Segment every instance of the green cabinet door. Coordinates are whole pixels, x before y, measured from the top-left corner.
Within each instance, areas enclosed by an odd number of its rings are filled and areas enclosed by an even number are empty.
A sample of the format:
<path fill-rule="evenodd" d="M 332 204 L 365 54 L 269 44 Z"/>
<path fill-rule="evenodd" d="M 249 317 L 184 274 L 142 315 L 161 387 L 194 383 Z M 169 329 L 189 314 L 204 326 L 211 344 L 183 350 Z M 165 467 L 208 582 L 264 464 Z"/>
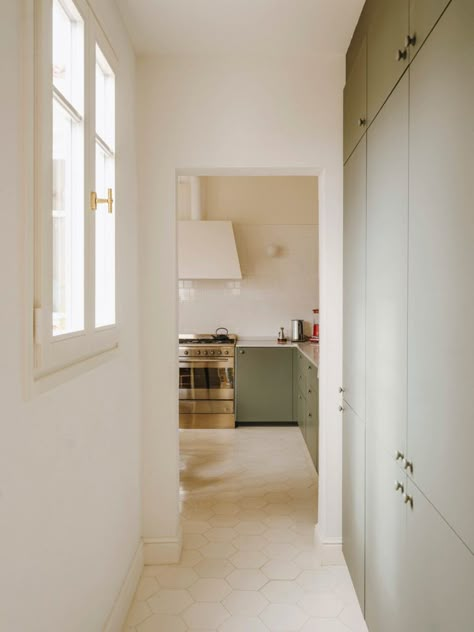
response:
<path fill-rule="evenodd" d="M 298 422 L 298 405 L 297 407 L 299 387 L 298 380 L 298 350 L 295 348 L 293 348 L 292 353 L 292 359 L 293 381 L 293 391 L 292 395 L 293 399 L 293 413 L 292 420 Z"/>
<path fill-rule="evenodd" d="M 474 472 L 474 401 L 472 395 L 474 380 L 474 297 L 473 293 L 474 247 L 474 123 L 474 2 L 470 0 L 453 0 L 411 65 L 410 72 L 410 210 L 408 342 L 408 457 L 413 463 L 413 476 L 416 484 L 469 547 L 474 552 L 474 512 L 472 507 Z"/>
<path fill-rule="evenodd" d="M 361 44 L 346 82 L 344 93 L 344 161 L 346 161 L 365 132 L 367 119 L 367 102 L 366 98 L 367 82 L 367 50 L 366 39 L 364 38 Z"/>
<path fill-rule="evenodd" d="M 415 56 L 446 7 L 449 3 L 449 0 L 410 0 L 410 28 L 409 34 L 410 36 L 409 45 L 411 60 Z"/>
<path fill-rule="evenodd" d="M 346 405 L 343 414 L 343 552 L 362 611 L 364 611 L 365 573 L 365 422 L 358 417 L 350 407 Z"/>
<path fill-rule="evenodd" d="M 308 362 L 307 373 L 306 411 L 306 441 L 309 452 L 317 471 L 319 471 L 319 387 L 316 367 Z"/>
<path fill-rule="evenodd" d="M 399 450 L 405 454 L 406 437 L 407 341 L 408 189 L 408 75 L 404 75 L 368 132 L 367 197 L 367 307 L 366 378 L 367 382 L 366 419 L 368 426 L 374 430 L 392 454 Z"/>
<path fill-rule="evenodd" d="M 344 217 L 343 258 L 343 376 L 344 398 L 361 418 L 365 418 L 365 342 L 366 296 L 366 172 L 367 168 L 366 147 L 366 137 L 364 137 L 344 166 Z"/>
<path fill-rule="evenodd" d="M 405 39 L 409 31 L 409 0 L 381 0 L 373 5 L 373 13 L 368 31 L 367 99 L 368 115 L 368 122 L 371 123 L 408 65 L 408 53 L 405 49 Z"/>
<path fill-rule="evenodd" d="M 302 393 L 298 391 L 297 398 L 297 419 L 298 425 L 302 433 L 304 439 L 306 440 L 307 421 L 306 414 L 306 400 Z"/>
<path fill-rule="evenodd" d="M 403 496 L 406 484 L 406 475 L 374 435 L 367 428 L 366 491 L 366 544 L 365 557 L 366 561 L 365 578 L 365 616 L 369 632 L 398 632 L 405 630 L 412 632 L 428 632 L 427 628 L 409 628 L 404 625 L 403 585 L 406 580 L 406 571 L 403 565 L 405 550 L 405 506 Z M 396 489 L 397 481 L 403 488 Z"/>
<path fill-rule="evenodd" d="M 435 509 L 409 480 L 407 493 L 414 501 L 406 506 L 406 553 L 404 563 L 404 626 L 400 629 L 424 632 L 466 632 L 474 628 L 474 556 L 452 530 Z"/>
<path fill-rule="evenodd" d="M 252 347 L 238 347 L 236 351 L 236 423 L 243 422 L 269 423 L 288 422 L 293 421 L 293 372 L 292 349 Z"/>

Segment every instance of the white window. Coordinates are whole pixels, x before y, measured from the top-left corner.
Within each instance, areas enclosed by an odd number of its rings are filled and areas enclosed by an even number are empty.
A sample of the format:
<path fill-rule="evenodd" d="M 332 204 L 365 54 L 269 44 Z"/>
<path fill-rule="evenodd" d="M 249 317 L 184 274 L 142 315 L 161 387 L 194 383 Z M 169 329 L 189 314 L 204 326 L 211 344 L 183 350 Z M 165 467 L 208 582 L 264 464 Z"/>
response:
<path fill-rule="evenodd" d="M 37 65 L 36 70 L 36 175 L 35 332 L 35 367 L 38 375 L 52 371 L 117 346 L 115 248 L 115 71 L 115 58 L 108 42 L 84 0 L 40 0 L 36 30 Z"/>

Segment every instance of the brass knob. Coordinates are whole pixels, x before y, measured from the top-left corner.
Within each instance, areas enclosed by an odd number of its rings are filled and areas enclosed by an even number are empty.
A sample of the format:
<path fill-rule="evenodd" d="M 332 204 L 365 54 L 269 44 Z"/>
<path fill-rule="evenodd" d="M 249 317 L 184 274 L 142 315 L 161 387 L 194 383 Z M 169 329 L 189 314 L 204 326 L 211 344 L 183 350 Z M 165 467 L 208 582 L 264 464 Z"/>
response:
<path fill-rule="evenodd" d="M 395 459 L 396 461 L 405 459 L 404 458 L 404 454 L 397 450 L 395 454 Z"/>
<path fill-rule="evenodd" d="M 366 124 L 366 119 L 361 117 L 361 118 L 358 119 L 358 126 L 360 127 L 364 127 Z"/>
<path fill-rule="evenodd" d="M 413 497 L 408 495 L 409 494 L 405 494 L 404 497 L 404 502 L 405 504 L 409 504 L 412 509 L 413 507 Z"/>
<path fill-rule="evenodd" d="M 341 385 L 338 390 L 339 390 L 339 393 L 343 393 L 344 391 L 344 389 Z"/>
<path fill-rule="evenodd" d="M 413 473 L 413 463 L 407 459 L 405 458 L 403 462 L 403 463 L 405 470 L 407 470 L 411 472 L 409 473 Z"/>
<path fill-rule="evenodd" d="M 340 405 L 339 407 L 339 411 L 342 412 L 344 411 L 344 407 Z"/>
<path fill-rule="evenodd" d="M 407 48 L 410 46 L 414 46 L 416 43 L 416 34 L 410 35 L 409 33 L 405 38 L 405 47 Z"/>

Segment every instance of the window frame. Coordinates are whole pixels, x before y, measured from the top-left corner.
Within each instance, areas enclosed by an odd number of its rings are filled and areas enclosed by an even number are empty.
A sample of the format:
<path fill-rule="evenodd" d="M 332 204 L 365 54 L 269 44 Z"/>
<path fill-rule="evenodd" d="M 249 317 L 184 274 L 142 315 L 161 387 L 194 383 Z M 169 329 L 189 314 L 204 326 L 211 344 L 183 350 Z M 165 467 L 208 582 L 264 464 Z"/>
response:
<path fill-rule="evenodd" d="M 114 50 L 86 0 L 59 0 L 68 13 L 67 4 L 72 2 L 83 21 L 84 51 L 83 59 L 84 76 L 83 130 L 84 134 L 83 166 L 84 232 L 84 329 L 79 331 L 53 335 L 53 281 L 52 184 L 53 180 L 52 125 L 53 99 L 52 53 L 53 32 L 52 25 L 53 0 L 40 0 L 34 3 L 34 102 L 34 254 L 33 377 L 37 379 L 118 347 L 119 337 L 117 261 L 118 224 L 116 214 L 116 191 L 113 191 L 114 202 L 113 209 L 115 225 L 115 323 L 99 327 L 95 327 L 95 215 L 96 211 L 90 210 L 90 193 L 95 190 L 95 145 L 96 131 L 95 118 L 96 46 L 98 46 L 114 74 L 115 87 L 118 79 L 118 62 Z M 117 154 L 115 148 L 115 172 L 117 161 Z M 115 122 L 114 134 L 116 139 L 117 127 Z M 100 198 L 105 192 L 97 191 Z M 115 89 L 115 108 L 117 102 Z"/>

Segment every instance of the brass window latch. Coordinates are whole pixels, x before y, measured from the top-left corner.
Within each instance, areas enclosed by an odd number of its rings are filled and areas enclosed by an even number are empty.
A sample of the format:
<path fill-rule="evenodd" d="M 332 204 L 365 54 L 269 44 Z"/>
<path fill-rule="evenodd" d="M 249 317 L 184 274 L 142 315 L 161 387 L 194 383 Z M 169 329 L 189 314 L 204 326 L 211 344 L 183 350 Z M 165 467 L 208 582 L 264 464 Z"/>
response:
<path fill-rule="evenodd" d="M 90 197 L 90 206 L 93 211 L 97 210 L 97 204 L 108 204 L 108 212 L 112 214 L 113 206 L 114 201 L 112 195 L 112 189 L 108 187 L 108 194 L 107 198 L 98 198 L 95 191 L 91 192 Z"/>

